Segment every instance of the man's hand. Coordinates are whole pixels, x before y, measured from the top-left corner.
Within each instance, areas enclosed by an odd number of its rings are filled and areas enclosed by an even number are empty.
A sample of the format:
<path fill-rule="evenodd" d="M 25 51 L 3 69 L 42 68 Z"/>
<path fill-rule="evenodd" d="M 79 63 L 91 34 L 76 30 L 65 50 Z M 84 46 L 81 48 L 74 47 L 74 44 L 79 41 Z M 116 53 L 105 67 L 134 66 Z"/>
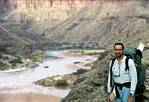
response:
<path fill-rule="evenodd" d="M 129 102 L 133 102 L 133 96 L 129 96 L 128 101 Z"/>
<path fill-rule="evenodd" d="M 110 98 L 110 94 L 108 94 L 108 102 L 112 102 Z"/>

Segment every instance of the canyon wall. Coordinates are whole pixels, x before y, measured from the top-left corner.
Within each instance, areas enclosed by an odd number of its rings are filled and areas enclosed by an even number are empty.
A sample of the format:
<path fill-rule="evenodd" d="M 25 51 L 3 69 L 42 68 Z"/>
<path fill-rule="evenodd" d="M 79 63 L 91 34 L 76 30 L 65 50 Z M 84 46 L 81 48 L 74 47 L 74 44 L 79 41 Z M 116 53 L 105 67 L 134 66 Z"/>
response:
<path fill-rule="evenodd" d="M 46 21 L 50 19 L 50 20 L 52 19 L 65 20 L 72 16 L 74 13 L 75 12 L 83 7 L 87 6 L 93 3 L 94 2 L 100 3 L 109 2 L 126 2 L 126 0 L 0 0 L 0 11 L 5 12 L 11 11 L 11 13 L 5 14 L 5 17 L 3 16 L 4 19 L 2 19 L 8 21 L 23 22 Z"/>
<path fill-rule="evenodd" d="M 0 0 L 0 11 L 5 12 L 11 12 L 7 14 L 6 14 L 2 17 L 4 21 L 21 22 L 28 22 L 45 21 L 53 19 L 53 20 L 57 19 L 62 21 L 67 19 L 72 16 L 73 13 L 83 7 L 86 6 L 91 3 L 91 0 Z"/>

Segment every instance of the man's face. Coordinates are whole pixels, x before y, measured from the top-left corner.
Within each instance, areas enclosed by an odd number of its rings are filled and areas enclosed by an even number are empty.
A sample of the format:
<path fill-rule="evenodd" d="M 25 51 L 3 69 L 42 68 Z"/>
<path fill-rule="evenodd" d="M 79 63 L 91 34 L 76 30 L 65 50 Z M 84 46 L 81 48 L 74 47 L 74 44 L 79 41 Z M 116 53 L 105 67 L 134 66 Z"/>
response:
<path fill-rule="evenodd" d="M 116 57 L 120 58 L 123 54 L 123 49 L 121 45 L 115 45 L 114 50 L 114 54 L 115 52 Z"/>

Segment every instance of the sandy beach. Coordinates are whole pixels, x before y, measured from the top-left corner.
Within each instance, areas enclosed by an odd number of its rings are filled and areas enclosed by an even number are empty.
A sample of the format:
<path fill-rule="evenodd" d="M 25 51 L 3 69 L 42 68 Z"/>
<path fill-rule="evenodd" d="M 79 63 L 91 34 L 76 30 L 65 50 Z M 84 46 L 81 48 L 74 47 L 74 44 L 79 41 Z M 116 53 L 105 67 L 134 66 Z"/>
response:
<path fill-rule="evenodd" d="M 55 96 L 44 94 L 27 93 L 23 94 L 22 93 L 20 94 L 0 94 L 0 102 L 60 102 L 60 98 Z"/>

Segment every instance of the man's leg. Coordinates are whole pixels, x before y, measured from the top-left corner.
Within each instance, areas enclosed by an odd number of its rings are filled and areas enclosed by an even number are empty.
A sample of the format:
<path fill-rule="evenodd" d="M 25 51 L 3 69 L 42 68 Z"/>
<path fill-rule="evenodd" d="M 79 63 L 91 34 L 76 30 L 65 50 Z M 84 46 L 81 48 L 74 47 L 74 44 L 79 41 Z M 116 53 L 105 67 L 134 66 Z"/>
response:
<path fill-rule="evenodd" d="M 122 90 L 122 102 L 128 102 L 128 98 L 130 94 L 130 88 L 123 87 Z"/>
<path fill-rule="evenodd" d="M 122 102 L 122 90 L 121 89 L 117 87 L 118 92 L 119 94 L 119 98 L 116 98 L 114 102 Z"/>

